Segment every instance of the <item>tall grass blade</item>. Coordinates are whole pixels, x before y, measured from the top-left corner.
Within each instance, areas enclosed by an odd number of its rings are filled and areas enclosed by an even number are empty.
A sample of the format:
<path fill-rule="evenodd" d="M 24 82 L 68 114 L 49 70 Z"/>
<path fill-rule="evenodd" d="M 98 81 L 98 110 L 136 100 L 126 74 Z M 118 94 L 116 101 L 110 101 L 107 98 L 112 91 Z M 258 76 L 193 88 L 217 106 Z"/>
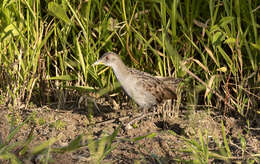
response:
<path fill-rule="evenodd" d="M 224 146 L 227 153 L 228 157 L 231 157 L 232 156 L 230 148 L 228 144 L 228 142 L 226 137 L 225 128 L 223 122 L 224 121 L 221 121 L 222 135 L 224 143 Z"/>
<path fill-rule="evenodd" d="M 59 19 L 63 20 L 65 23 L 70 25 L 71 24 L 72 24 L 71 20 L 68 17 L 66 13 L 66 10 L 65 9 L 61 7 L 62 6 L 54 2 L 49 2 L 48 5 L 48 11 L 53 15 Z"/>

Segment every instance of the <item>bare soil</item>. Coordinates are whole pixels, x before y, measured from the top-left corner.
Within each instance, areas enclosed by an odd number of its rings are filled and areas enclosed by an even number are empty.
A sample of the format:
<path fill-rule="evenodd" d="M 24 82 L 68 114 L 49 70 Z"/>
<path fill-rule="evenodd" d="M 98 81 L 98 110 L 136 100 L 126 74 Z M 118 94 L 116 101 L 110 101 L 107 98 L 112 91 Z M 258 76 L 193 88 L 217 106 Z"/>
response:
<path fill-rule="evenodd" d="M 147 118 L 138 122 L 133 129 L 127 130 L 122 127 L 113 143 L 114 149 L 111 153 L 107 155 L 103 162 L 118 163 L 132 163 L 136 162 L 147 163 L 158 163 L 158 161 L 165 163 L 175 163 L 186 160 L 186 161 L 193 160 L 191 153 L 186 151 L 189 146 L 184 138 L 199 142 L 199 133 L 205 140 L 208 139 L 208 146 L 211 152 L 218 152 L 218 143 L 223 143 L 223 134 L 221 126 L 221 120 L 223 120 L 225 131 L 232 153 L 232 157 L 231 161 L 241 161 L 245 162 L 250 154 L 254 154 L 259 153 L 260 143 L 260 119 L 255 117 L 254 125 L 254 129 L 248 129 L 246 122 L 242 119 L 222 116 L 215 111 L 196 110 L 191 112 L 185 111 L 178 111 L 174 117 L 166 121 L 157 116 Z M 85 107 L 76 107 L 75 102 L 67 103 L 62 109 L 58 109 L 53 105 L 38 107 L 20 108 L 12 109 L 5 106 L 0 106 L 0 140 L 5 141 L 10 130 L 10 123 L 13 115 L 17 125 L 27 118 L 30 114 L 34 113 L 34 123 L 25 124 L 12 142 L 24 141 L 32 130 L 34 138 L 30 145 L 29 150 L 43 142 L 52 138 L 59 138 L 52 147 L 60 147 L 68 145 L 74 139 L 81 134 L 91 135 L 95 140 L 107 134 L 111 134 L 120 124 L 120 119 L 126 122 L 132 119 L 127 117 L 141 112 L 131 103 L 119 104 L 113 99 L 107 100 L 103 99 L 97 103 L 98 109 L 91 103 L 85 104 Z M 91 159 L 89 151 L 87 147 L 83 147 L 72 152 L 60 153 L 51 153 L 52 163 L 91 163 Z M 27 158 L 22 155 L 21 160 L 25 163 L 37 163 L 39 157 Z M 246 152 L 243 153 L 240 136 L 244 136 L 246 143 Z M 135 142 L 129 139 L 144 136 L 149 134 L 155 134 L 143 138 Z M 225 163 L 222 160 L 212 159 L 211 162 L 218 163 Z M 175 132 L 175 135 L 169 132 L 169 130 Z"/>

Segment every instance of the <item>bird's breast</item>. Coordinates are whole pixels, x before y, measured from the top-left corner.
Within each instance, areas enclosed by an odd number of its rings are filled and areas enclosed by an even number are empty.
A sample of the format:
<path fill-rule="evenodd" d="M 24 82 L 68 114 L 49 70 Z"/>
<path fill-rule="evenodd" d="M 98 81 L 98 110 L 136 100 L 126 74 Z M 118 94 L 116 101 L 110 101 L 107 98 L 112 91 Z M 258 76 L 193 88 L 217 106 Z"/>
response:
<path fill-rule="evenodd" d="M 143 107 L 148 108 L 153 105 L 155 105 L 157 101 L 155 97 L 148 91 L 144 88 L 143 87 L 136 79 L 129 77 L 128 78 L 122 79 L 119 81 L 122 87 L 125 91 L 139 106 Z"/>

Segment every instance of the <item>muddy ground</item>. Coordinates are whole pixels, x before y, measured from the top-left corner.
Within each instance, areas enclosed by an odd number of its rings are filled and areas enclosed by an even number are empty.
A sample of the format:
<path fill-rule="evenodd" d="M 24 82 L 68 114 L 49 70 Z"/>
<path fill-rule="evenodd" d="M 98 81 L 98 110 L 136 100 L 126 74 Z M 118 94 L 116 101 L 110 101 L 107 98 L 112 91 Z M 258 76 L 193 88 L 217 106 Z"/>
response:
<path fill-rule="evenodd" d="M 243 119 L 224 116 L 214 109 L 208 110 L 199 110 L 194 111 L 177 111 L 175 115 L 169 119 L 163 121 L 161 117 L 149 117 L 135 124 L 134 129 L 126 130 L 123 126 L 119 131 L 112 145 L 116 147 L 105 158 L 102 163 L 132 163 L 136 162 L 145 163 L 181 163 L 194 160 L 194 156 L 190 151 L 192 146 L 184 138 L 199 142 L 199 133 L 203 137 L 205 142 L 208 135 L 208 147 L 211 152 L 219 152 L 219 148 L 218 144 L 223 144 L 223 134 L 221 126 L 221 120 L 223 120 L 226 135 L 228 140 L 232 155 L 230 162 L 241 161 L 246 162 L 248 158 L 252 158 L 252 154 L 259 154 L 260 142 L 260 119 L 255 117 L 253 129 L 249 129 L 246 123 Z M 131 116 L 141 112 L 133 103 L 125 103 L 117 104 L 115 99 L 103 99 L 96 103 L 98 110 L 93 103 L 81 103 L 81 107 L 75 102 L 71 102 L 58 109 L 56 104 L 40 107 L 23 107 L 12 109 L 5 106 L 0 106 L 0 138 L 5 141 L 9 132 L 11 119 L 13 114 L 17 125 L 27 118 L 30 114 L 34 113 L 34 123 L 25 124 L 20 131 L 11 142 L 24 141 L 29 134 L 33 126 L 35 127 L 32 132 L 34 136 L 33 140 L 30 144 L 29 150 L 43 142 L 53 137 L 59 139 L 51 146 L 56 148 L 68 145 L 74 139 L 81 134 L 91 135 L 94 139 L 98 139 L 106 135 L 112 134 L 121 122 L 124 123 L 132 119 Z M 53 159 L 50 163 L 92 163 L 93 161 L 86 146 L 73 151 L 64 153 L 53 153 L 49 156 Z M 40 157 L 28 157 L 25 155 L 19 158 L 25 163 L 38 163 Z M 134 142 L 130 139 L 146 135 L 148 134 L 154 134 Z M 244 136 L 246 143 L 245 149 L 242 148 L 240 136 Z M 208 161 L 215 163 L 224 163 L 224 161 L 216 158 Z M 169 133 L 170 130 L 177 134 Z M 5 164 L 9 161 L 1 161 Z"/>

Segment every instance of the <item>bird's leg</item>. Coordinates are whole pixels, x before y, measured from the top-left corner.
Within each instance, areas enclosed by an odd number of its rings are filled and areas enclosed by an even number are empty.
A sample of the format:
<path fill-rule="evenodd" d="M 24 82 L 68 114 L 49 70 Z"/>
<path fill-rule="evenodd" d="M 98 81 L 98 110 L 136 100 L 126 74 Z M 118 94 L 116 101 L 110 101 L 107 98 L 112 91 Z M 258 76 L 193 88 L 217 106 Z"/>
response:
<path fill-rule="evenodd" d="M 147 108 L 143 108 L 143 115 L 145 115 L 148 111 L 148 109 Z"/>

